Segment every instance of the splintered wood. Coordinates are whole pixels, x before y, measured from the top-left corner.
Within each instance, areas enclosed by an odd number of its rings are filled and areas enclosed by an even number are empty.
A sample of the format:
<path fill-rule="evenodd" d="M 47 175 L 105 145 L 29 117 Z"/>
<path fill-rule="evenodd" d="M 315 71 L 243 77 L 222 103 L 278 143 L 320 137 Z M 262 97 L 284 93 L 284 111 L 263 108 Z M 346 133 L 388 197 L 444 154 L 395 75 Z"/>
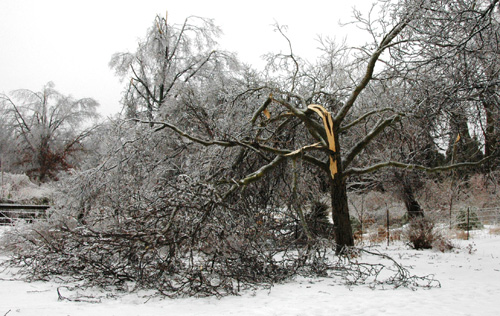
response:
<path fill-rule="evenodd" d="M 315 112 L 322 118 L 324 125 L 325 130 L 327 137 L 329 148 L 331 152 L 336 153 L 335 137 L 333 127 L 333 120 L 330 113 L 326 109 L 320 105 L 312 104 L 307 107 Z M 330 167 L 331 177 L 334 178 L 338 171 L 336 158 L 334 159 L 332 154 L 330 154 Z"/>

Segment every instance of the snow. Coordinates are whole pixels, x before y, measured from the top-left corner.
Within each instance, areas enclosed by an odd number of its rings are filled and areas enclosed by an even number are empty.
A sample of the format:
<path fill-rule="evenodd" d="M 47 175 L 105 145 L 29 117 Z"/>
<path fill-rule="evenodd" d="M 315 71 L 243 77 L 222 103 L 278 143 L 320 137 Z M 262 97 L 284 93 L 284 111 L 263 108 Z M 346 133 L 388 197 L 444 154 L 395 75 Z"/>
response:
<path fill-rule="evenodd" d="M 69 290 L 74 284 L 64 284 L 52 282 L 22 282 L 9 270 L 0 271 L 0 315 L 108 315 L 310 315 L 427 315 L 498 315 L 498 300 L 500 296 L 500 235 L 490 235 L 487 229 L 474 233 L 471 240 L 452 240 L 457 247 L 453 252 L 443 253 L 430 250 L 424 251 L 411 250 L 401 242 L 387 247 L 379 244 L 375 249 L 388 254 L 406 266 L 412 266 L 412 273 L 421 276 L 432 274 L 441 282 L 441 288 L 411 290 L 406 288 L 373 290 L 366 286 L 345 287 L 333 278 L 298 278 L 287 283 L 276 285 L 269 289 L 258 289 L 244 293 L 240 296 L 233 296 L 221 298 L 191 298 L 169 299 L 152 296 L 147 292 L 132 293 L 106 297 L 107 293 L 103 290 Z M 79 301 L 58 300 L 58 288 L 63 297 Z M 0 262 L 8 257 L 0 253 Z"/>
<path fill-rule="evenodd" d="M 5 199 L 9 200 L 15 197 L 15 202 L 31 202 L 34 200 L 46 199 L 54 195 L 55 189 L 46 184 L 40 186 L 32 182 L 29 177 L 23 174 L 14 174 L 2 172 L 0 182 L 0 200 Z"/>

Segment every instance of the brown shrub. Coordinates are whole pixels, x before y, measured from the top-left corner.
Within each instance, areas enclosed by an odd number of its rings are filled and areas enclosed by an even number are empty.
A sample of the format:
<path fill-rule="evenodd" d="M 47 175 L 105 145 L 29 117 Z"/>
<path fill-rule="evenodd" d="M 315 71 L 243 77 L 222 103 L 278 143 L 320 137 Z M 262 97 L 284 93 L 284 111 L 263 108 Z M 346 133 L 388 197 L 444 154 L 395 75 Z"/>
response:
<path fill-rule="evenodd" d="M 456 246 L 452 244 L 451 241 L 441 237 L 435 241 L 434 242 L 432 246 L 432 248 L 441 252 L 445 252 L 453 250 L 455 247 Z"/>
<path fill-rule="evenodd" d="M 369 233 L 368 238 L 370 242 L 370 243 L 375 244 L 381 243 L 387 239 L 387 235 L 386 228 L 382 226 L 378 226 L 376 231 L 373 231 Z"/>
<path fill-rule="evenodd" d="M 455 233 L 455 238 L 461 240 L 467 240 L 467 232 L 463 230 L 456 230 Z"/>
<path fill-rule="evenodd" d="M 500 226 L 497 226 L 489 228 L 489 233 L 493 235 L 500 235 Z"/>
<path fill-rule="evenodd" d="M 435 234 L 434 227 L 434 222 L 428 219 L 424 218 L 416 218 L 410 221 L 408 232 L 408 239 L 412 247 L 417 250 L 424 249 L 431 249 L 433 244 L 441 236 Z"/>
<path fill-rule="evenodd" d="M 402 231 L 403 230 L 399 228 L 397 229 L 392 229 L 390 232 L 390 240 L 393 241 L 397 241 L 401 240 Z"/>
<path fill-rule="evenodd" d="M 442 234 L 435 229 L 435 225 L 433 221 L 429 219 L 425 218 L 416 218 L 410 221 L 409 228 L 407 233 L 410 244 L 413 248 L 417 250 L 424 249 L 434 249 L 442 252 L 449 251 L 456 247 L 447 239 L 442 236 Z"/>

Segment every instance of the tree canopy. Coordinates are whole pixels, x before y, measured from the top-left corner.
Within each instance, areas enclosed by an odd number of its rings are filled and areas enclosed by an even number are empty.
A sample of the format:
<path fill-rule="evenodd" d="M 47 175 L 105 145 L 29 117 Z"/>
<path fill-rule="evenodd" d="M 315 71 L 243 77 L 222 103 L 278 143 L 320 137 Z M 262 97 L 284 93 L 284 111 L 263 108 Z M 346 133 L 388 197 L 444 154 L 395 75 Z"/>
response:
<path fill-rule="evenodd" d="M 75 153 L 82 149 L 82 141 L 88 134 L 88 130 L 83 126 L 87 120 L 98 117 L 96 110 L 98 103 L 91 98 L 75 99 L 70 96 L 66 96 L 54 89 L 55 85 L 50 82 L 39 93 L 28 90 L 17 90 L 8 95 L 0 95 L 0 105 L 5 123 L 3 127 L 7 137 L 2 144 L 9 142 L 8 146 L 13 150 L 7 155 L 3 154 L 2 161 L 9 161 L 13 169 L 18 168 L 38 181 L 43 182 L 50 179 L 56 179 L 59 171 L 69 169 L 76 160 Z"/>

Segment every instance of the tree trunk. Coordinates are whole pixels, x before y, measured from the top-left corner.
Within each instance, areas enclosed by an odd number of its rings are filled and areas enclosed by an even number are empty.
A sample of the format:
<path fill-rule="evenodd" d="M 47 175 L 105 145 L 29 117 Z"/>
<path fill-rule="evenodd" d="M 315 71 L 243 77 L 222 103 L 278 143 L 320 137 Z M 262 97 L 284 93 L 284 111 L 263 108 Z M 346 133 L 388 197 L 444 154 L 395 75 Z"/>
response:
<path fill-rule="evenodd" d="M 424 217 L 424 213 L 421 207 L 418 202 L 415 198 L 411 182 L 406 178 L 403 181 L 403 192 L 402 196 L 404 201 L 408 216 L 408 219 L 412 219 L 422 217 Z"/>
<path fill-rule="evenodd" d="M 336 244 L 336 253 L 341 254 L 348 247 L 354 246 L 354 240 L 350 221 L 348 204 L 346 183 L 345 179 L 342 179 L 342 174 L 340 172 L 336 174 L 335 178 L 330 180 L 332 213 L 332 217 L 334 224 L 334 233 Z"/>
<path fill-rule="evenodd" d="M 468 126 L 468 118 L 465 114 L 458 111 L 458 110 L 450 113 L 450 135 L 448 148 L 446 152 L 447 160 L 451 162 L 453 159 L 455 163 L 470 161 L 478 161 L 483 158 L 482 153 L 479 147 L 479 143 L 471 137 Z M 453 151 L 456 146 L 456 155 L 454 158 Z M 460 139 L 457 143 L 457 136 L 460 135 Z"/>
<path fill-rule="evenodd" d="M 332 160 L 330 160 L 330 172 L 329 173 L 332 211 L 332 216 L 334 227 L 333 227 L 336 244 L 336 254 L 342 254 L 349 247 L 354 247 L 354 239 L 350 220 L 348 203 L 346 179 L 343 176 L 343 168 L 341 156 L 339 133 L 339 126 L 334 126 L 334 133 L 333 134 L 335 145 L 329 144 L 331 152 L 330 154 L 335 162 L 335 167 L 332 168 Z M 332 173 L 334 174 L 332 179 Z M 332 172 L 333 170 L 337 172 Z"/>
<path fill-rule="evenodd" d="M 51 161 L 48 137 L 42 137 L 40 145 L 38 149 L 38 155 L 37 160 L 38 166 L 34 165 L 34 171 L 37 175 L 36 177 L 38 182 L 43 183 L 49 175 L 50 171 L 50 167 Z"/>
<path fill-rule="evenodd" d="M 485 110 L 486 116 L 486 128 L 484 132 L 485 152 L 485 156 L 491 156 L 497 154 L 498 147 L 498 143 L 500 140 L 500 119 L 499 100 L 493 92 L 488 91 L 488 95 L 485 96 L 483 100 L 483 105 Z M 495 160 L 493 161 L 488 161 L 486 165 L 487 171 L 495 168 L 497 164 Z"/>

